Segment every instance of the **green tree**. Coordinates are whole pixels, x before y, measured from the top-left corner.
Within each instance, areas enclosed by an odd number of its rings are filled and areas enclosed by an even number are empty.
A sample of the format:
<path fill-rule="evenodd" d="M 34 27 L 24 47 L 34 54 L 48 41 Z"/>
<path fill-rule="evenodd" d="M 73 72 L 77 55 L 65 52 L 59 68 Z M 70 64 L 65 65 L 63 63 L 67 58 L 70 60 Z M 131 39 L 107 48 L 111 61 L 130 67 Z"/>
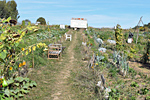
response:
<path fill-rule="evenodd" d="M 7 8 L 8 7 L 10 15 L 12 19 L 16 19 L 16 20 L 21 16 L 18 16 L 17 3 L 13 0 L 9 1 L 6 3 Z"/>
<path fill-rule="evenodd" d="M 18 14 L 17 5 L 15 1 L 13 0 L 6 2 L 6 0 L 2 0 L 4 1 L 0 1 L 0 18 L 3 18 L 8 19 L 6 18 L 11 17 L 11 18 L 16 20 L 21 16 L 18 16 Z"/>
<path fill-rule="evenodd" d="M 8 7 L 6 5 L 6 1 L 4 0 L 2 1 L 0 1 L 0 18 L 8 18 L 9 16 L 8 12 L 9 13 Z"/>
<path fill-rule="evenodd" d="M 41 25 L 46 25 L 46 21 L 43 17 L 39 17 L 36 22 L 40 22 Z"/>
<path fill-rule="evenodd" d="M 25 25 L 30 25 L 28 24 L 32 22 L 28 19 L 25 20 Z"/>

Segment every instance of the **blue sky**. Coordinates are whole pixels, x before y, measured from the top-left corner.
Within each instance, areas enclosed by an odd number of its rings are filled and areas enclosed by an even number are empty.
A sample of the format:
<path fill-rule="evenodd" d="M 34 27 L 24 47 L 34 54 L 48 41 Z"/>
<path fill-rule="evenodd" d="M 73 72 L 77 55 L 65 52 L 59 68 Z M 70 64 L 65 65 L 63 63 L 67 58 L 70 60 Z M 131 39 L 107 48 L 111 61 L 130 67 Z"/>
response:
<path fill-rule="evenodd" d="M 99 28 L 104 27 L 113 27 L 117 24 L 119 24 L 124 28 L 128 28 L 136 26 L 141 16 L 143 16 L 143 20 L 144 24 L 146 24 L 150 22 L 150 11 L 149 13 L 150 7 L 150 0 L 14 0 L 16 1 L 18 6 L 18 10 L 20 17 L 18 21 L 21 22 L 22 20 L 29 19 L 34 24 L 39 17 L 44 17 L 48 23 L 49 20 L 50 25 L 55 24 L 63 24 L 70 25 L 70 22 L 71 18 L 86 18 L 88 21 L 88 25 L 90 26 Z"/>

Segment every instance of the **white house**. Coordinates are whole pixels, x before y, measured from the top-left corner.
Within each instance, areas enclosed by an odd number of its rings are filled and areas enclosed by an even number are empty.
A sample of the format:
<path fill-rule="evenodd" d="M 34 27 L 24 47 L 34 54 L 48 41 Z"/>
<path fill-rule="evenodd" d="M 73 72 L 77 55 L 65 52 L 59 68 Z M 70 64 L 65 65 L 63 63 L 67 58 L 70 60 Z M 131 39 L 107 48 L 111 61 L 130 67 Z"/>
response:
<path fill-rule="evenodd" d="M 72 18 L 71 21 L 71 25 L 70 25 L 72 29 L 73 27 L 76 31 L 77 28 L 79 28 L 87 29 L 87 23 L 88 25 L 87 20 L 88 19 L 80 18 Z"/>

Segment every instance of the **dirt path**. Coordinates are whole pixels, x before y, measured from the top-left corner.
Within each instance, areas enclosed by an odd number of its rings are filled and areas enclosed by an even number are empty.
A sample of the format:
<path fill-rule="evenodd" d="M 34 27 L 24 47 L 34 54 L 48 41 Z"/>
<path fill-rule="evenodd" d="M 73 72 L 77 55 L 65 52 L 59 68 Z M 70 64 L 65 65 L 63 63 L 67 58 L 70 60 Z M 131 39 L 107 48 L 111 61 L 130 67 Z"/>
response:
<path fill-rule="evenodd" d="M 53 90 L 56 91 L 50 96 L 54 99 L 52 100 L 71 100 L 72 94 L 70 92 L 70 86 L 67 80 L 68 78 L 69 76 L 70 78 L 70 71 L 73 70 L 74 66 L 73 68 L 74 64 L 73 64 L 75 59 L 74 56 L 74 51 L 73 53 L 74 45 L 75 47 L 77 41 L 76 40 L 77 37 L 76 34 L 75 34 L 71 42 L 72 42 L 70 46 L 68 48 L 66 52 L 66 55 L 68 55 L 68 57 L 64 59 L 62 59 L 62 62 L 65 62 L 65 67 L 63 67 L 61 71 L 59 71 L 61 72 L 57 74 L 56 78 L 56 82 L 57 82 L 54 86 Z M 69 30 L 68 35 L 70 32 Z"/>
<path fill-rule="evenodd" d="M 146 64 L 144 65 L 140 63 L 136 62 L 129 62 L 129 66 L 138 72 L 142 72 L 142 73 L 147 75 L 150 76 L 150 64 Z"/>

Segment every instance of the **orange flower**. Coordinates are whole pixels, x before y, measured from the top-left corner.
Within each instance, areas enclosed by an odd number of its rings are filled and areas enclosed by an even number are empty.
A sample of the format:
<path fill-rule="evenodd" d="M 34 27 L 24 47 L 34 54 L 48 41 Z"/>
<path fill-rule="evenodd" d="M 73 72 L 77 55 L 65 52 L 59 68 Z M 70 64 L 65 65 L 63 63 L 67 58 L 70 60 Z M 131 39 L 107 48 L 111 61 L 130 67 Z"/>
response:
<path fill-rule="evenodd" d="M 24 51 L 26 49 L 23 48 L 20 50 Z"/>
<path fill-rule="evenodd" d="M 11 67 L 8 69 L 12 70 L 14 68 Z"/>
<path fill-rule="evenodd" d="M 23 66 L 22 62 L 21 64 L 20 62 L 19 67 Z"/>
<path fill-rule="evenodd" d="M 22 65 L 26 65 L 26 63 L 27 62 L 23 61 Z"/>

